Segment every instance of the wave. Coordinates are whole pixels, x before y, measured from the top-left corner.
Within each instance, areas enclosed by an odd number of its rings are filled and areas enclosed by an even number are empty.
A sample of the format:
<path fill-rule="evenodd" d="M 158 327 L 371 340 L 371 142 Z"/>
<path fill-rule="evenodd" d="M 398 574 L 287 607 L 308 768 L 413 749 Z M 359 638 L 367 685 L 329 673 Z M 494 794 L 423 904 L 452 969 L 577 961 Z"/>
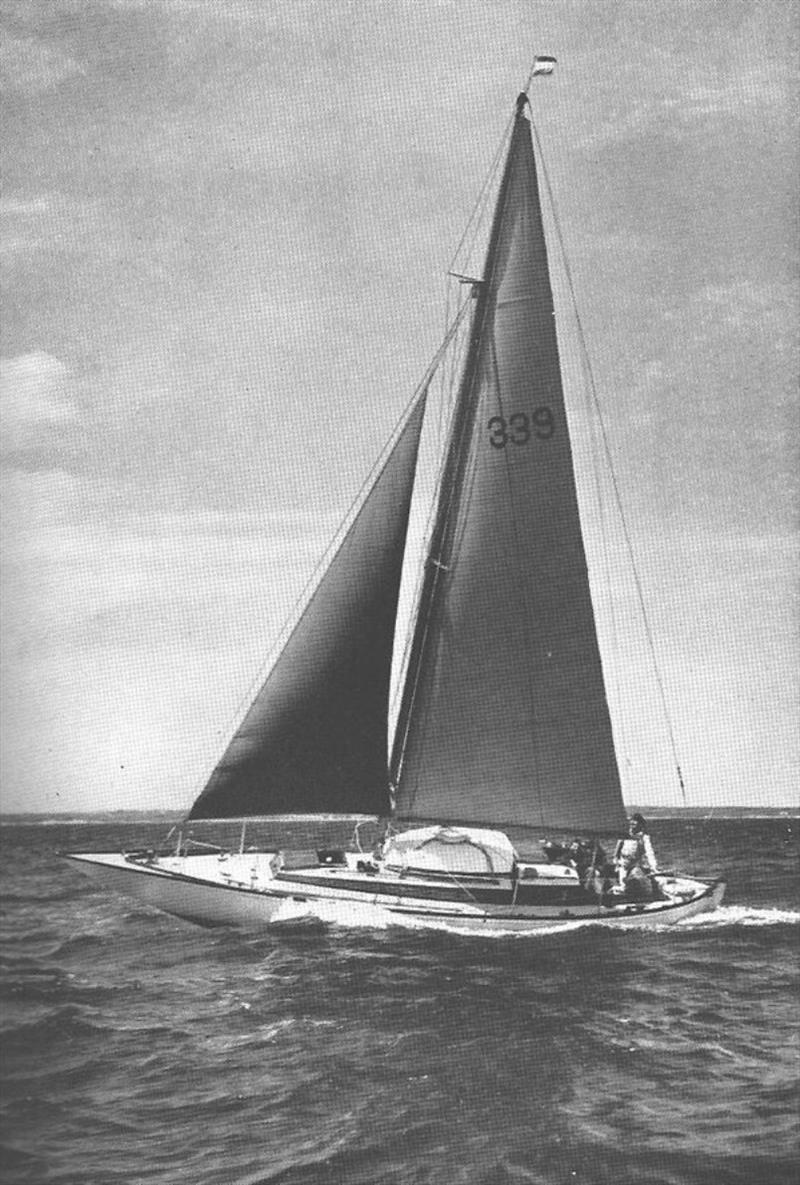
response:
<path fill-rule="evenodd" d="M 223 1033 L 216 1035 L 209 1035 L 205 1041 L 205 1047 L 216 1053 L 228 1053 L 241 1048 L 256 1050 L 265 1045 L 271 1044 L 283 1033 L 297 1024 L 295 1018 L 286 1018 L 275 1022 L 259 1026 L 248 1032 L 239 1034 Z"/>
<path fill-rule="evenodd" d="M 305 927 L 316 924 L 331 924 L 351 928 L 386 929 L 396 926 L 397 922 L 390 912 L 383 907 L 352 902 L 319 901 L 315 902 L 296 902 L 288 899 L 278 909 L 271 920 L 271 924 L 288 925 L 300 924 Z"/>
<path fill-rule="evenodd" d="M 95 1004 L 112 997 L 117 989 L 93 981 L 92 970 L 85 968 L 90 978 L 56 962 L 27 957 L 12 956 L 0 956 L 0 1000 L 21 1001 L 28 1005 L 33 1003 L 70 1005 Z M 69 939 L 59 947 L 60 951 L 91 950 L 95 943 Z"/>
<path fill-rule="evenodd" d="M 60 1008 L 55 1009 L 34 1020 L 21 1023 L 13 1023 L 3 1030 L 3 1044 L 7 1053 L 14 1051 L 33 1052 L 50 1046 L 54 1039 L 65 1040 L 75 1037 L 100 1033 L 104 1030 L 84 1018 L 78 1006 L 66 1005 Z"/>
<path fill-rule="evenodd" d="M 41 904 L 56 903 L 61 904 L 87 896 L 96 891 L 91 884 L 87 883 L 65 886 L 60 886 L 50 891 L 27 891 L 23 892 L 3 891 L 3 902 L 6 907 L 13 905 Z"/>
<path fill-rule="evenodd" d="M 711 929 L 733 926 L 754 926 L 795 925 L 800 922 L 800 912 L 791 910 L 772 908 L 758 908 L 742 905 L 722 906 L 710 913 L 697 915 L 678 923 L 681 930 L 696 928 Z"/>
<path fill-rule="evenodd" d="M 85 953 L 106 945 L 108 940 L 101 936 L 89 933 L 79 933 L 54 941 L 55 936 L 50 932 L 43 933 L 32 929 L 14 936 L 14 945 L 25 952 L 20 954 L 10 951 L 0 956 L 0 970 L 12 972 L 24 971 L 30 974 L 50 974 L 50 962 Z M 37 946 L 35 954 L 31 954 L 28 949 L 32 945 Z"/>
<path fill-rule="evenodd" d="M 80 933 L 67 938 L 51 951 L 49 957 L 55 958 L 82 953 L 106 945 L 107 941 L 104 937 L 91 933 Z"/>

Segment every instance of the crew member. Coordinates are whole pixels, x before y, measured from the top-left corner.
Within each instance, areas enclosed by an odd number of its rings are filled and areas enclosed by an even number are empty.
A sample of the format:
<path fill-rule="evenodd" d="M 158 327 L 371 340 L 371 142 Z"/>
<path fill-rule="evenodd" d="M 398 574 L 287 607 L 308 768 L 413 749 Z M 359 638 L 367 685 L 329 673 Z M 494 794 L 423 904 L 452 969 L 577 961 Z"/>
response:
<path fill-rule="evenodd" d="M 629 820 L 628 837 L 617 842 L 614 857 L 614 863 L 617 874 L 617 891 L 629 892 L 634 896 L 653 897 L 656 891 L 652 878 L 658 871 L 657 864 L 651 840 L 647 831 L 647 824 L 642 814 L 636 813 Z"/>

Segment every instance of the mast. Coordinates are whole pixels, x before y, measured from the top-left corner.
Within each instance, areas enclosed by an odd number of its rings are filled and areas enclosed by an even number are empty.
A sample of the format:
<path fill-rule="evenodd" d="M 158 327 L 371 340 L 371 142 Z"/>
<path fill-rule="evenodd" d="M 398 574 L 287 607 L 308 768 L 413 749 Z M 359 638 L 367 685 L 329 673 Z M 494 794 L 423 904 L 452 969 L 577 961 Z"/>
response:
<path fill-rule="evenodd" d="M 440 486 L 392 757 L 398 819 L 617 830 L 624 815 L 582 540 L 534 155 L 524 93 L 519 96 L 492 224 L 483 279 L 478 287 L 475 314 Z"/>
<path fill-rule="evenodd" d="M 472 321 L 467 351 L 454 410 L 446 457 L 438 490 L 437 503 L 419 599 L 415 630 L 407 666 L 406 679 L 396 726 L 390 766 L 393 786 L 399 782 L 408 730 L 427 640 L 431 609 L 441 575 L 449 569 L 445 553 L 447 530 L 463 479 L 466 458 L 463 446 L 473 420 L 476 389 L 476 362 L 486 322 L 498 241 L 508 189 L 514 137 L 528 98 L 524 91 L 517 97 L 515 120 L 492 221 L 483 279 L 473 282 L 476 295 L 476 306 Z"/>

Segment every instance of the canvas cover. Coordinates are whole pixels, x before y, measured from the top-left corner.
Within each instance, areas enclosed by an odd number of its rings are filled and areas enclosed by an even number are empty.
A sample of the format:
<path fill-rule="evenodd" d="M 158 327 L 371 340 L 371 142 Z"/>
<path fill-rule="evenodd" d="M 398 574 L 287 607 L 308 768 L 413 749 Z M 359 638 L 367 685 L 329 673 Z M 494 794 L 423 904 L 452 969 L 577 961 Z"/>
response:
<path fill-rule="evenodd" d="M 458 873 L 480 873 L 511 874 L 516 858 L 515 850 L 508 838 L 502 833 L 483 829 L 468 829 L 436 826 L 414 829 L 390 838 L 384 845 L 383 862 L 387 867 L 400 869 L 411 868 Z"/>

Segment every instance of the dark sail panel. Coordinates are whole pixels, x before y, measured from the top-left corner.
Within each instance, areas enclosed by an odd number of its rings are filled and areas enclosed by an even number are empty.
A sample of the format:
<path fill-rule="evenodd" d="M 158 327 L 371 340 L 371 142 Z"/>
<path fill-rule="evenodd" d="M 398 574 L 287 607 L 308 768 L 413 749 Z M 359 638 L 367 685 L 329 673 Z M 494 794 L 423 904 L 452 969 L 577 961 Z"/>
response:
<path fill-rule="evenodd" d="M 443 479 L 398 726 L 393 765 L 399 819 L 602 830 L 620 828 L 624 814 L 582 541 L 530 127 L 520 104 L 501 186 L 466 369 L 454 419 L 453 440 Z"/>
<path fill-rule="evenodd" d="M 387 719 L 394 630 L 407 526 L 424 405 L 424 396 L 413 410 L 394 447 L 270 673 L 191 812 L 190 818 L 218 818 L 290 813 L 388 813 Z"/>

